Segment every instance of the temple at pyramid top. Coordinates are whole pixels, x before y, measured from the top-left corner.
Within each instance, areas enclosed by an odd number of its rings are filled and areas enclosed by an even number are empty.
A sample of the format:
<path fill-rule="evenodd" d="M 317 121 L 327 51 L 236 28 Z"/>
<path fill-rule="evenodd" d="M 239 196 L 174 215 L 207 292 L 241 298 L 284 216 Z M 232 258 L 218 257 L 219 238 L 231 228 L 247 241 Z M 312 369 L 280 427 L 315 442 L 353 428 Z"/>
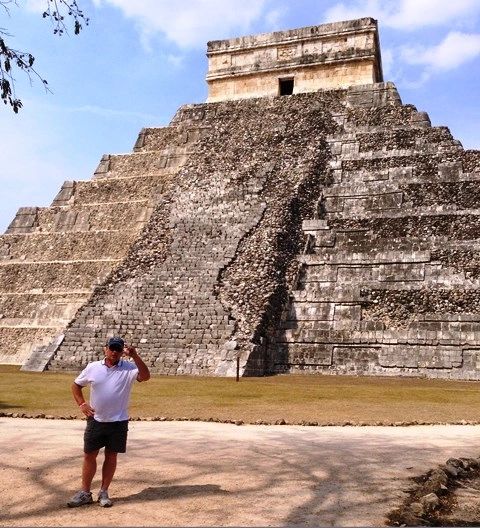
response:
<path fill-rule="evenodd" d="M 286 95 L 317 91 L 321 89 L 336 89 L 359 85 L 383 82 L 383 77 L 377 25 L 377 21 L 371 18 L 363 18 L 356 20 L 325 24 L 303 28 L 209 42 L 207 50 L 208 62 L 208 71 L 206 79 L 208 84 L 208 102 L 267 96 Z"/>

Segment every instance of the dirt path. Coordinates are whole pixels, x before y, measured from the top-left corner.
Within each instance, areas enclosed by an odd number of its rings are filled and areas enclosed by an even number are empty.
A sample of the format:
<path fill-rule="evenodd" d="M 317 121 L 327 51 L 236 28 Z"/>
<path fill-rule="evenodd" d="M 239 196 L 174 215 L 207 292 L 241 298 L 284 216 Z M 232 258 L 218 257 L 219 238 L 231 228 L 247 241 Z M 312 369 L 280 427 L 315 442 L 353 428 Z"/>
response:
<path fill-rule="evenodd" d="M 283 526 L 287 525 L 368 526 L 383 524 L 385 515 L 402 497 L 410 476 L 419 474 L 453 456 L 478 456 L 480 452 L 480 426 L 348 427 L 248 426 L 193 422 L 134 422 L 130 424 L 129 451 L 120 458 L 116 479 L 110 488 L 115 507 L 102 510 L 97 504 L 71 510 L 64 503 L 78 487 L 84 422 L 77 421 L 11 419 L 0 418 L 0 525 L 5 526 L 228 526 Z M 98 488 L 98 477 L 93 484 Z"/>

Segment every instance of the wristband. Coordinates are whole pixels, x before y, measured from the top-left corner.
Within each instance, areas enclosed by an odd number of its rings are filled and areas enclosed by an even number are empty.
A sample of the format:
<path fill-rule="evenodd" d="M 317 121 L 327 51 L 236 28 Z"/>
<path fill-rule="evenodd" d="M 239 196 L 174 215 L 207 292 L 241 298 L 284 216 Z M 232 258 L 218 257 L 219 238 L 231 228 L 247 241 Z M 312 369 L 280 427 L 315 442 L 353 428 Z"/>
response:
<path fill-rule="evenodd" d="M 79 407 L 81 407 L 86 404 L 88 403 L 84 401 L 83 403 L 79 404 Z"/>

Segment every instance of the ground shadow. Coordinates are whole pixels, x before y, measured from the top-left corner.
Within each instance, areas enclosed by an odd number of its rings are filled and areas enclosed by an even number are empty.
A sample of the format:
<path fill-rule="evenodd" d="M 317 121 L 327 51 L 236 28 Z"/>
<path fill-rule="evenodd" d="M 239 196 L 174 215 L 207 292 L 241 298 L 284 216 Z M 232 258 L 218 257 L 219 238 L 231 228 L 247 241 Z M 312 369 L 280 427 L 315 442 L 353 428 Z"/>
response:
<path fill-rule="evenodd" d="M 213 495 L 217 494 L 221 495 L 230 493 L 227 491 L 222 489 L 220 485 L 207 484 L 203 485 L 182 485 L 164 486 L 148 487 L 137 493 L 132 495 L 121 497 L 116 497 L 115 502 L 130 502 L 137 501 L 170 499 L 179 497 L 184 498 L 189 496 L 204 495 Z"/>
<path fill-rule="evenodd" d="M 426 460 L 444 462 L 448 456 L 453 456 L 461 442 L 463 451 L 477 448 L 475 435 L 467 441 L 452 443 L 452 447 L 443 450 L 431 439 L 437 434 L 435 428 L 419 428 L 426 437 L 414 444 L 409 437 L 415 438 L 417 428 L 349 428 L 247 427 L 238 430 L 233 444 L 233 437 L 224 425 L 215 426 L 212 431 L 201 424 L 177 424 L 173 426 L 157 423 L 143 423 L 140 428 L 150 431 L 149 440 L 131 437 L 132 458 L 138 462 L 134 472 L 118 475 L 123 481 L 123 496 L 114 496 L 127 510 L 142 511 L 142 500 L 151 504 L 162 500 L 162 509 L 180 524 L 191 524 L 197 511 L 202 511 L 205 524 L 217 525 L 259 522 L 284 526 L 316 525 L 351 526 L 352 515 L 363 515 L 362 519 L 378 518 L 401 499 L 408 484 L 408 471 Z M 79 464 L 79 455 L 50 457 L 31 468 L 26 467 L 24 450 L 35 451 L 50 444 L 39 438 L 33 446 L 31 436 L 23 435 L 9 450 L 17 455 L 0 463 L 4 475 L 16 470 L 25 483 L 34 484 L 37 495 L 45 497 L 44 501 L 37 501 L 26 511 L 24 507 L 25 496 L 21 493 L 0 512 L 4 524 L 20 521 L 24 525 L 46 522 L 65 508 L 66 490 L 74 488 L 80 475 L 71 470 L 69 480 L 59 481 L 51 476 L 61 474 L 61 468 Z M 86 521 L 89 510 L 75 515 L 75 522 Z M 63 431 L 72 430 L 76 424 L 66 423 Z M 117 522 L 117 516 L 108 521 Z"/>
<path fill-rule="evenodd" d="M 77 456 L 63 457 L 59 458 L 52 461 L 50 460 L 42 464 L 35 465 L 32 469 L 29 467 L 19 467 L 16 457 L 9 463 L 2 461 L 0 467 L 5 472 L 18 470 L 22 472 L 26 483 L 30 482 L 38 484 L 43 491 L 44 496 L 53 496 L 58 498 L 50 498 L 46 499 L 41 506 L 32 508 L 29 512 L 14 512 L 15 508 L 25 502 L 25 498 L 19 493 L 18 500 L 8 503 L 8 510 L 6 506 L 0 510 L 0 522 L 7 520 L 27 519 L 39 515 L 45 515 L 59 510 L 59 506 L 67 508 L 66 504 L 67 496 L 64 502 L 59 502 L 58 497 L 65 496 L 64 483 L 53 484 L 46 481 L 46 477 L 60 468 L 71 465 L 78 461 L 79 457 Z"/>
<path fill-rule="evenodd" d="M 15 409 L 24 408 L 24 406 L 16 405 L 11 404 L 0 401 L 0 409 Z"/>

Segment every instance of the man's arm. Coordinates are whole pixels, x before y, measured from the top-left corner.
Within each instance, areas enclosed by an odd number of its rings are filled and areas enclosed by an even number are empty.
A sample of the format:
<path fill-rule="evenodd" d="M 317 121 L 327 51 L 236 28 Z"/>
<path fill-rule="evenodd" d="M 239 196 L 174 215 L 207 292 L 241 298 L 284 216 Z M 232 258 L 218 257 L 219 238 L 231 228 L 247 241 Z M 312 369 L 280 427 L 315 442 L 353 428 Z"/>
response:
<path fill-rule="evenodd" d="M 124 351 L 125 355 L 132 358 L 138 370 L 137 381 L 141 382 L 150 380 L 150 372 L 147 366 L 143 361 L 138 354 L 136 350 L 133 346 L 125 346 Z"/>
<path fill-rule="evenodd" d="M 90 407 L 89 403 L 85 401 L 82 391 L 83 387 L 74 382 L 71 388 L 73 396 L 77 404 L 84 415 L 88 417 L 94 416 L 94 409 Z"/>

